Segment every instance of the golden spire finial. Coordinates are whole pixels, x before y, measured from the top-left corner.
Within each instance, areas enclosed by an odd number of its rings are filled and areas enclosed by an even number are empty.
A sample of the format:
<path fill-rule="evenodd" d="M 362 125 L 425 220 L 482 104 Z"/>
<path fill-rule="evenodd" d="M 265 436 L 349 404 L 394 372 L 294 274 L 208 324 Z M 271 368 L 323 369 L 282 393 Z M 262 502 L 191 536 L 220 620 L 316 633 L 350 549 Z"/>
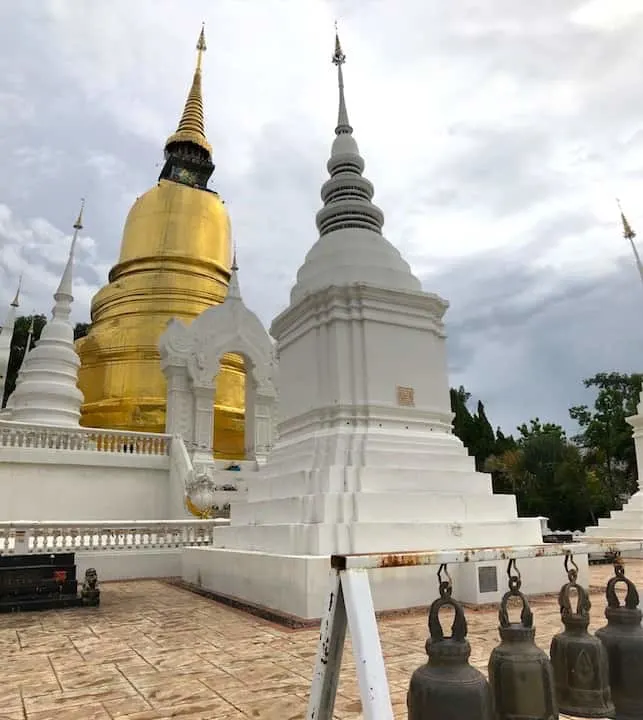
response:
<path fill-rule="evenodd" d="M 636 234 L 633 230 L 628 221 L 621 206 L 620 200 L 617 197 L 617 203 L 620 213 L 623 226 L 623 233 L 625 238 L 629 240 L 633 240 L 636 236 Z"/>
<path fill-rule="evenodd" d="M 203 22 L 201 30 L 196 47 L 198 52 L 197 59 L 197 70 L 200 71 L 201 69 L 203 51 L 204 53 L 207 49 L 205 37 L 205 22 Z"/>
<path fill-rule="evenodd" d="M 177 130 L 168 139 L 165 146 L 167 151 L 168 146 L 174 143 L 189 142 L 202 148 L 211 156 L 212 149 L 205 135 L 205 126 L 202 93 L 201 73 L 202 55 L 206 49 L 205 34 L 203 24 L 197 43 L 197 63 L 192 83 Z"/>
<path fill-rule="evenodd" d="M 643 265 L 636 245 L 634 241 L 636 234 L 629 223 L 622 208 L 619 200 L 617 198 L 617 203 L 621 216 L 623 228 L 623 235 L 630 243 L 635 259 L 638 271 L 643 283 Z"/>
<path fill-rule="evenodd" d="M 85 203 L 85 198 L 81 198 L 81 203 L 79 213 L 76 221 L 73 226 L 74 230 L 79 230 L 83 229 L 82 219 Z"/>
<path fill-rule="evenodd" d="M 19 278 L 19 281 L 15 296 L 11 303 L 12 308 L 13 307 L 19 307 L 19 298 L 21 290 L 22 285 L 23 275 L 21 274 Z"/>

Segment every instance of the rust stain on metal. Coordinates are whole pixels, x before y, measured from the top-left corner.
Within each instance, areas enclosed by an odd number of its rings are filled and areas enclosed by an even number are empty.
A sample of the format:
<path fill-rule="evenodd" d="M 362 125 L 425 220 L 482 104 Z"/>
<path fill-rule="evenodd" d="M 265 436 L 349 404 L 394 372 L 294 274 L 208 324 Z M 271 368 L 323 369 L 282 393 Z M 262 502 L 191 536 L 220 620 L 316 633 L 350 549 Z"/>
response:
<path fill-rule="evenodd" d="M 395 567 L 416 566 L 422 564 L 423 554 L 395 553 L 390 553 L 382 556 L 379 563 L 379 567 L 383 568 L 390 567 Z"/>

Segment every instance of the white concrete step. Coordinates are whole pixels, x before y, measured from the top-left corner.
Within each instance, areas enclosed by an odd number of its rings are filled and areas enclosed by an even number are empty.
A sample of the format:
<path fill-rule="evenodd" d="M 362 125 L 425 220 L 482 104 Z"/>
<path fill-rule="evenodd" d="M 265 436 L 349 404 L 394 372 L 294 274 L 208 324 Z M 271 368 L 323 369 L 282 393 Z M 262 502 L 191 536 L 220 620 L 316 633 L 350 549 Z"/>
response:
<path fill-rule="evenodd" d="M 531 518 L 517 518 L 509 521 L 499 521 L 454 523 L 450 521 L 382 523 L 328 524 L 281 524 L 258 526 L 232 526 L 219 528 L 215 535 L 215 547 L 248 550 L 288 555 L 320 555 L 362 553 L 390 553 L 425 550 L 542 544 L 540 520 Z"/>
<path fill-rule="evenodd" d="M 477 497 L 490 495 L 492 491 L 491 476 L 471 470 L 433 469 L 395 469 L 371 467 L 365 468 L 345 468 L 335 467 L 323 472 L 302 471 L 286 473 L 279 477 L 265 477 L 262 472 L 249 486 L 249 498 L 254 501 L 301 495 L 309 495 L 326 492 L 348 492 L 352 491 L 375 492 L 391 492 L 397 495 L 421 492 L 443 492 L 447 488 L 449 492 L 470 494 Z"/>
<path fill-rule="evenodd" d="M 297 522 L 308 523 L 383 523 L 398 522 L 421 523 L 440 518 L 448 518 L 450 522 L 461 522 L 497 520 L 514 520 L 517 516 L 515 497 L 511 495 L 498 495 L 476 496 L 446 492 L 418 492 L 407 495 L 387 493 L 331 493 L 299 496 L 243 503 L 232 508 L 231 525 L 267 525 Z"/>

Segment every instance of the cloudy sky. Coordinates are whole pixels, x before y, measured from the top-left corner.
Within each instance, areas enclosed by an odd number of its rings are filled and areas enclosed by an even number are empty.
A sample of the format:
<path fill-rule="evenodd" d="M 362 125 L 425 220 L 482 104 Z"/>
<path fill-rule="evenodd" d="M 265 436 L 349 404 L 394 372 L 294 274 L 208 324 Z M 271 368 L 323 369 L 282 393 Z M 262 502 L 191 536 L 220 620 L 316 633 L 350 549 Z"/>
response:
<path fill-rule="evenodd" d="M 156 182 L 165 139 L 176 126 L 193 73 L 196 37 L 204 19 L 209 47 L 203 65 L 208 134 L 218 166 L 211 184 L 226 199 L 238 248 L 244 299 L 268 323 L 286 304 L 295 273 L 316 237 L 314 221 L 336 116 L 336 76 L 332 66 L 333 20 L 338 19 L 347 62 L 345 73 L 349 113 L 378 202 L 386 215 L 385 235 L 398 246 L 428 290 L 438 292 L 452 303 L 447 316 L 452 384 L 462 384 L 485 401 L 491 421 L 508 431 L 531 416 L 567 423 L 566 407 L 586 399 L 580 380 L 600 370 L 643 371 L 643 289 L 619 226 L 614 197 L 620 197 L 633 225 L 643 231 L 643 95 L 638 86 L 643 59 L 643 3 L 639 0 L 432 0 L 190 0 L 113 0 L 104 4 L 85 0 L 0 0 L 0 310 L 11 300 L 19 274 L 24 273 L 23 312 L 47 311 L 63 266 L 80 197 L 87 197 L 86 229 L 77 258 L 75 320 L 88 320 L 90 300 L 116 259 L 124 220 L 133 200 Z"/>

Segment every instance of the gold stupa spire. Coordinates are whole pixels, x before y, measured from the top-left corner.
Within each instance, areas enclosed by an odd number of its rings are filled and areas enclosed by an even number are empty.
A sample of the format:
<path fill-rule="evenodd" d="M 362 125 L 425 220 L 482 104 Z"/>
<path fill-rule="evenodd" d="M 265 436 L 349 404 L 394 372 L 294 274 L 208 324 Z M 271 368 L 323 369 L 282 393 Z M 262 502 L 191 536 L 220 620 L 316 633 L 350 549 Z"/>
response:
<path fill-rule="evenodd" d="M 205 127 L 202 92 L 202 56 L 206 48 L 205 33 L 203 24 L 197 43 L 197 62 L 192 84 L 176 132 L 169 137 L 166 143 L 166 150 L 170 144 L 188 142 L 203 148 L 211 156 L 212 149 L 205 135 Z"/>
<path fill-rule="evenodd" d="M 636 245 L 634 241 L 636 235 L 625 215 L 619 200 L 617 198 L 617 203 L 619 208 L 623 229 L 623 235 L 630 243 L 642 283 L 643 281 L 643 265 Z"/>
<path fill-rule="evenodd" d="M 19 307 L 19 300 L 22 284 L 22 280 L 23 278 L 22 273 L 19 278 L 19 281 L 15 296 L 11 303 L 11 306 L 16 308 Z"/>

